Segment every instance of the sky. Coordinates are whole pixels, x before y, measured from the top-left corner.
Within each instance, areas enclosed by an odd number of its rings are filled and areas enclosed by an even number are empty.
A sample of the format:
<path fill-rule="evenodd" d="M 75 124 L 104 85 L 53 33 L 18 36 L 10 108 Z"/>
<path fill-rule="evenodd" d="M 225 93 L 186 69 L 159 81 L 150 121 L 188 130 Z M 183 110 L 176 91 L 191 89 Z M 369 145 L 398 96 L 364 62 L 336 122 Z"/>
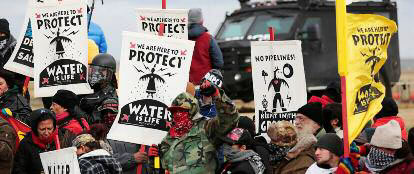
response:
<path fill-rule="evenodd" d="M 122 31 L 137 31 L 137 25 L 134 21 L 135 16 L 134 9 L 139 8 L 161 8 L 161 0 L 104 0 L 104 4 L 102 5 L 100 0 L 96 0 L 95 10 L 93 16 L 93 21 L 98 24 L 103 28 L 108 44 L 108 52 L 117 58 L 120 56 L 121 42 L 121 35 Z M 238 0 L 167 0 L 167 8 L 181 9 L 198 8 L 202 8 L 205 20 L 204 25 L 214 34 L 225 17 L 225 15 L 240 7 Z M 414 59 L 414 51 L 412 42 L 414 39 L 414 24 L 411 19 L 414 19 L 414 12 L 411 7 L 414 7 L 414 0 L 397 0 L 398 6 L 399 26 L 400 55 L 402 59 Z M 0 18 L 5 18 L 9 20 L 12 34 L 17 38 L 20 34 L 26 11 L 27 0 L 1 0 L 0 11 Z"/>

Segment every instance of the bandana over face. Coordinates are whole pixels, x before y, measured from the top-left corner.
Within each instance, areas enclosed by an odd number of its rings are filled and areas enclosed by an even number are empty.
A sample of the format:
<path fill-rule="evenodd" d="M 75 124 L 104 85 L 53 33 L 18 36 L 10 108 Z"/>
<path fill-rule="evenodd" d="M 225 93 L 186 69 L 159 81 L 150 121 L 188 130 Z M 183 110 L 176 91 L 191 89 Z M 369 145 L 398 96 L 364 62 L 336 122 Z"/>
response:
<path fill-rule="evenodd" d="M 185 111 L 178 111 L 173 113 L 173 125 L 170 129 L 170 133 L 171 137 L 176 138 L 182 137 L 185 134 L 189 132 L 193 125 L 193 123 L 189 117 L 189 112 Z"/>
<path fill-rule="evenodd" d="M 367 161 L 366 162 L 369 168 L 378 169 L 384 169 L 390 164 L 396 160 L 396 159 L 394 156 L 394 155 L 389 154 L 375 147 L 371 147 L 371 149 L 367 157 Z"/>

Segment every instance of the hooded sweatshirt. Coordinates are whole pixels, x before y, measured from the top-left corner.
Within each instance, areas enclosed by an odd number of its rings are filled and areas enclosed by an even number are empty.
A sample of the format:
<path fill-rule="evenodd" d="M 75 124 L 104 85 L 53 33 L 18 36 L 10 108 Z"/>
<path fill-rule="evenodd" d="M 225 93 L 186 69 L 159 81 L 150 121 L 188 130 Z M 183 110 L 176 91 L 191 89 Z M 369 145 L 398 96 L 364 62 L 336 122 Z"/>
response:
<path fill-rule="evenodd" d="M 98 149 L 93 151 L 92 151 L 82 155 L 79 158 L 79 162 L 80 172 L 83 174 L 97 174 L 95 173 L 104 174 L 121 174 L 122 172 L 122 168 L 119 162 L 114 158 L 106 151 L 102 149 Z"/>

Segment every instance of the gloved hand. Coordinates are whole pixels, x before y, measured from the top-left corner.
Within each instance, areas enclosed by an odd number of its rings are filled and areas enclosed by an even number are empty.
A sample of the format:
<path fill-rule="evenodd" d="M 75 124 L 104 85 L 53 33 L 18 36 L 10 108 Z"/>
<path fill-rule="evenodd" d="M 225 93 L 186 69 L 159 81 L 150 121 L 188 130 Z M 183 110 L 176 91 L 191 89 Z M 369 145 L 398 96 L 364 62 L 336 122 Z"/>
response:
<path fill-rule="evenodd" d="M 206 80 L 201 84 L 200 89 L 200 94 L 201 94 L 208 97 L 219 96 L 219 94 L 220 94 L 218 89 L 214 84 L 207 80 Z"/>
<path fill-rule="evenodd" d="M 355 173 L 355 169 L 352 164 L 351 159 L 352 158 L 340 158 L 340 162 L 337 169 L 336 174 L 351 174 Z"/>
<path fill-rule="evenodd" d="M 11 110 L 9 108 L 6 108 L 2 109 L 2 114 L 7 117 L 12 117 L 13 116 Z"/>
<path fill-rule="evenodd" d="M 149 148 L 148 155 L 149 156 L 158 157 L 159 155 L 158 148 L 155 144 L 151 144 L 153 145 Z"/>

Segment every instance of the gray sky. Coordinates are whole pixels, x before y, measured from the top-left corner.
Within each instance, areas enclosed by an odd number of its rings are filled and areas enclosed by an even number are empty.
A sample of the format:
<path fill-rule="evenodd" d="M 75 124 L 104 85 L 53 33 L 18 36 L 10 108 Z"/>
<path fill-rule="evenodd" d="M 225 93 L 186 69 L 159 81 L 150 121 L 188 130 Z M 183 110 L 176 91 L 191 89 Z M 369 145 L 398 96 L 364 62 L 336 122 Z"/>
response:
<path fill-rule="evenodd" d="M 161 0 L 104 0 L 104 5 L 101 5 L 100 0 L 96 0 L 97 4 L 94 12 L 93 21 L 99 24 L 104 30 L 108 44 L 108 52 L 118 58 L 120 56 L 121 38 L 122 31 L 136 31 L 137 26 L 134 21 L 135 16 L 134 11 L 135 8 L 161 8 Z M 211 33 L 215 33 L 220 23 L 224 19 L 226 12 L 230 12 L 240 7 L 238 0 L 167 0 L 167 8 L 176 8 L 185 9 L 198 7 L 203 9 L 206 27 L 209 29 Z M 412 21 L 414 18 L 414 12 L 411 7 L 414 7 L 414 0 L 397 0 L 399 8 L 398 7 L 399 19 L 399 29 L 400 51 L 401 58 L 409 58 L 414 59 L 414 51 L 412 42 L 414 39 L 414 24 Z M 20 35 L 20 31 L 23 24 L 26 8 L 27 0 L 1 0 L 0 13 L 0 17 L 8 19 L 10 23 L 12 34 L 17 37 Z"/>

